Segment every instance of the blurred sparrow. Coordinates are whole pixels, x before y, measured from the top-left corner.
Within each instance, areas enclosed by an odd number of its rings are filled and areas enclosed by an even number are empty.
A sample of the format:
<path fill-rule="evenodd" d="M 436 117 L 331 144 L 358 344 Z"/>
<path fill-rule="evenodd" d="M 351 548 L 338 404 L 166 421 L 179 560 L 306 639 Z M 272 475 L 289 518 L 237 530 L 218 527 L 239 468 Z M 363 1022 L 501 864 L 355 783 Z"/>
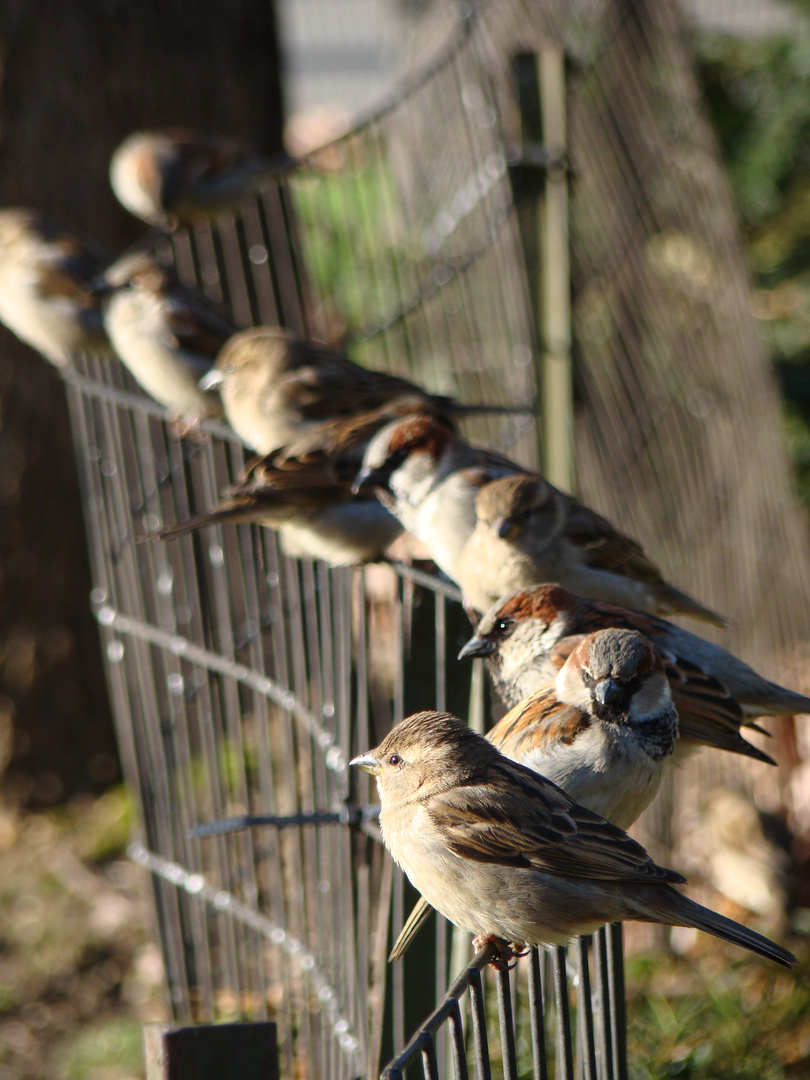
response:
<path fill-rule="evenodd" d="M 217 394 L 199 390 L 199 378 L 210 368 L 223 344 L 237 329 L 226 310 L 196 291 L 181 285 L 173 269 L 147 252 L 124 257 L 107 270 L 104 285 L 98 287 L 110 293 L 104 306 L 105 325 L 116 352 L 140 385 L 156 400 L 191 427 L 205 417 L 220 416 L 223 408 Z"/>
<path fill-rule="evenodd" d="M 206 221 L 217 214 L 234 207 L 257 190 L 289 160 L 284 157 L 274 161 L 259 156 L 239 139 L 178 129 L 136 132 L 127 137 L 113 153 L 110 165 L 110 181 L 115 195 L 125 208 L 143 221 L 166 229 Z"/>
<path fill-rule="evenodd" d="M 48 222 L 39 212 L 28 209 L 0 209 L 0 319 L 21 339 L 39 352 L 57 367 L 66 367 L 76 352 L 110 353 L 110 346 L 103 324 L 99 297 L 91 291 L 91 285 L 103 271 L 110 259 L 93 243 Z"/>
<path fill-rule="evenodd" d="M 611 626 L 638 631 L 648 638 L 663 661 L 679 722 L 679 751 L 693 749 L 699 744 L 713 746 L 770 762 L 769 756 L 743 738 L 739 732 L 742 724 L 754 728 L 753 717 L 810 713 L 810 699 L 767 680 L 723 648 L 661 618 L 609 604 L 580 598 L 557 585 L 538 585 L 506 597 L 491 607 L 479 622 L 475 635 L 461 650 L 460 657 L 485 656 L 499 693 L 506 704 L 513 707 L 551 682 L 583 635 Z"/>
<path fill-rule="evenodd" d="M 219 388 L 229 423 L 245 443 L 260 453 L 269 453 L 327 421 L 378 408 L 388 401 L 406 396 L 419 396 L 431 412 L 460 416 L 478 412 L 516 411 L 506 406 L 462 405 L 445 396 L 428 393 L 407 379 L 362 367 L 340 352 L 315 342 L 299 339 L 283 328 L 263 326 L 246 330 L 233 337 L 223 349 L 214 368 L 202 379 L 203 389 Z"/>
<path fill-rule="evenodd" d="M 290 556 L 322 559 L 333 565 L 357 565 L 380 558 L 402 531 L 401 525 L 374 497 L 352 494 L 351 485 L 358 472 L 369 438 L 393 417 L 421 407 L 421 399 L 412 397 L 392 401 L 380 409 L 321 426 L 287 447 L 252 461 L 238 485 L 225 494 L 223 501 L 208 512 L 164 529 L 157 535 L 169 540 L 205 525 L 228 522 L 257 523 L 279 530 L 283 550 Z"/>
<path fill-rule="evenodd" d="M 556 580 L 586 596 L 631 603 L 645 611 L 686 613 L 724 627 L 722 619 L 667 583 L 636 542 L 618 532 L 602 517 L 550 485 L 543 478 L 490 451 L 473 446 L 425 417 L 390 425 L 377 434 L 369 446 L 356 488 L 377 489 L 379 498 L 414 536 L 426 544 L 438 566 L 461 587 L 466 604 L 482 612 L 504 594 L 543 580 Z"/>
<path fill-rule="evenodd" d="M 789 952 L 750 930 L 699 905 L 676 891 L 670 883 L 683 883 L 681 875 L 656 865 L 642 846 L 617 827 L 580 806 L 552 782 L 501 754 L 493 745 L 448 714 L 423 712 L 402 721 L 377 747 L 351 762 L 376 776 L 381 805 L 380 826 L 385 845 L 424 899 L 452 922 L 473 935 L 476 951 L 490 941 L 500 946 L 561 945 L 576 935 L 589 934 L 607 921 L 635 920 L 695 927 L 749 949 L 788 967 L 795 959 Z"/>

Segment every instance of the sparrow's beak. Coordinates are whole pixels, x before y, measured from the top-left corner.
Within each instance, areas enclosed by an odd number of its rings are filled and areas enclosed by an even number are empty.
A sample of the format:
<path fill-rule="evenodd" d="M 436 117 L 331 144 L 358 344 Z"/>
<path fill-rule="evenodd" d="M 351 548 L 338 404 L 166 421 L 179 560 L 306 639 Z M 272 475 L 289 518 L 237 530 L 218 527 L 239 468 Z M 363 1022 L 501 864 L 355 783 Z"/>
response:
<path fill-rule="evenodd" d="M 88 291 L 92 296 L 102 297 L 110 294 L 115 288 L 103 274 L 92 280 L 88 286 Z"/>
<path fill-rule="evenodd" d="M 512 539 L 517 532 L 517 527 L 514 521 L 507 517 L 502 516 L 495 519 L 492 525 L 492 529 L 498 538 L 503 539 Z"/>
<path fill-rule="evenodd" d="M 593 693 L 597 702 L 604 705 L 616 705 L 621 703 L 625 697 L 626 691 L 624 686 L 611 678 L 608 677 L 596 683 Z"/>
<path fill-rule="evenodd" d="M 475 635 L 463 646 L 458 655 L 457 659 L 460 660 L 467 657 L 483 657 L 491 655 L 496 650 L 496 644 L 492 640 Z"/>
<path fill-rule="evenodd" d="M 389 476 L 384 469 L 377 469 L 363 468 L 358 474 L 351 488 L 352 494 L 364 494 L 372 492 L 374 489 L 379 488 L 387 489 L 388 485 Z"/>
<path fill-rule="evenodd" d="M 216 367 L 212 367 L 198 382 L 199 389 L 203 391 L 208 391 L 216 389 L 220 387 L 224 380 L 224 375 L 222 371 Z"/>
<path fill-rule="evenodd" d="M 375 776 L 380 775 L 380 766 L 376 758 L 370 753 L 356 757 L 350 761 L 350 765 L 361 769 Z"/>

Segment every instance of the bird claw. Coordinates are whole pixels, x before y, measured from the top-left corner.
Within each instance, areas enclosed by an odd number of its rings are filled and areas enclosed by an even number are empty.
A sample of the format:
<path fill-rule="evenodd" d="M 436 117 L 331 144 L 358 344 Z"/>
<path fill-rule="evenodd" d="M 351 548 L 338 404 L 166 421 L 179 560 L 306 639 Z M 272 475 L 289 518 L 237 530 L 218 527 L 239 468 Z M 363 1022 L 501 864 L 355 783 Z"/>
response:
<path fill-rule="evenodd" d="M 497 949 L 497 955 L 489 962 L 495 967 L 510 970 L 518 959 L 528 953 L 528 949 L 520 951 L 511 943 L 507 942 L 493 934 L 479 935 L 473 938 L 473 949 L 476 954 L 486 946 L 491 945 Z"/>

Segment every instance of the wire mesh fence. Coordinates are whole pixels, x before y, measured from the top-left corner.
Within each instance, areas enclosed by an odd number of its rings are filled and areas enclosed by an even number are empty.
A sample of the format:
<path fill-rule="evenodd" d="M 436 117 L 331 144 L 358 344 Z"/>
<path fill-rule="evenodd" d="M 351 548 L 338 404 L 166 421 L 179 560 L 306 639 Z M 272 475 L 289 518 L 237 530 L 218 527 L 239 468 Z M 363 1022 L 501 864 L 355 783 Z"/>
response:
<path fill-rule="evenodd" d="M 69 396 L 85 497 L 95 586 L 92 601 L 101 627 L 125 773 L 141 809 L 131 856 L 151 872 L 173 1016 L 184 1023 L 235 1017 L 278 1020 L 282 1076 L 371 1077 L 396 1054 L 389 1076 L 421 1061 L 426 1075 L 545 1076 L 624 1077 L 621 951 L 616 934 L 597 937 L 590 978 L 585 945 L 573 947 L 568 981 L 559 951 L 546 973 L 536 952 L 487 992 L 481 955 L 445 995 L 462 957 L 440 918 L 393 970 L 385 957 L 413 896 L 379 844 L 369 781 L 349 775 L 347 764 L 408 713 L 431 706 L 466 716 L 483 710 L 483 672 L 465 672 L 454 658 L 470 632 L 453 588 L 414 567 L 390 563 L 349 570 L 284 557 L 274 532 L 254 526 L 214 526 L 166 545 L 141 536 L 208 508 L 245 467 L 245 450 L 228 428 L 208 422 L 205 441 L 175 440 L 162 409 L 146 399 L 117 362 L 84 356 L 69 379 Z M 550 34 L 577 63 L 570 103 L 575 184 L 573 266 L 577 344 L 579 486 L 586 499 L 687 573 L 671 575 L 723 610 L 735 594 L 731 571 L 714 572 L 733 535 L 745 537 L 746 574 L 763 558 L 755 523 L 789 509 L 786 470 L 770 436 L 754 447 L 771 474 L 743 486 L 731 513 L 726 471 L 706 478 L 700 460 L 728 453 L 742 472 L 751 467 L 695 413 L 701 365 L 730 325 L 743 319 L 744 280 L 727 218 L 723 224 L 724 292 L 718 303 L 709 280 L 700 279 L 698 333 L 684 313 L 690 297 L 670 242 L 689 213 L 710 192 L 707 144 L 677 207 L 654 144 L 668 122 L 676 144 L 691 113 L 668 107 L 660 124 L 651 101 L 663 92 L 653 61 L 670 27 L 659 6 L 587 3 L 563 6 L 502 2 L 477 12 L 442 9 L 446 49 L 433 64 L 358 129 L 285 172 L 235 214 L 157 242 L 185 280 L 229 305 L 240 324 L 281 324 L 301 334 L 346 343 L 355 359 L 473 403 L 536 405 L 536 335 L 509 170 L 515 108 L 509 89 L 510 56 Z M 467 420 L 464 434 L 535 467 L 539 447 L 532 416 L 492 416 Z M 740 360 L 731 377 L 712 367 L 714 381 L 746 377 L 763 417 L 774 401 L 739 325 L 722 349 Z M 752 641 L 784 641 L 787 629 L 803 631 L 803 570 L 796 569 L 790 601 Z M 796 546 L 782 523 L 766 539 L 797 568 Z M 694 112 L 680 54 L 669 46 L 674 87 Z M 690 379 L 675 378 L 672 348 L 692 366 Z M 443 1002 L 424 1033 L 407 1043 L 435 1003 Z M 675 316 L 658 316 L 674 289 L 680 297 Z M 229 819 L 243 823 L 238 831 L 197 828 Z M 673 802 L 664 802 L 656 854 L 665 853 L 663 823 Z M 576 1038 L 566 1006 L 576 982 Z M 468 988 L 472 1005 L 468 1025 L 457 1002 Z M 691 560 L 695 535 L 707 538 L 705 555 Z"/>

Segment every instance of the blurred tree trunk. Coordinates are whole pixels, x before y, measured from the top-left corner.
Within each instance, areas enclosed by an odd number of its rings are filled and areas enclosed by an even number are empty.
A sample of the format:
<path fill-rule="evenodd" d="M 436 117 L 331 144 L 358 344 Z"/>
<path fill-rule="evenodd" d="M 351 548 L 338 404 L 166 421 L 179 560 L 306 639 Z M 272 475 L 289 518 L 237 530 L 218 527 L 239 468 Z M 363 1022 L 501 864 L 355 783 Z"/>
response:
<path fill-rule="evenodd" d="M 281 149 L 282 105 L 275 11 L 271 0 L 147 0 L 136 4 L 102 0 L 57 5 L 40 0 L 6 0 L 0 8 L 0 205 L 33 205 L 64 225 L 91 233 L 116 253 L 142 234 L 144 227 L 119 207 L 108 186 L 107 169 L 112 149 L 133 129 L 147 127 L 185 126 L 240 135 L 268 154 Z M 90 581 L 77 480 L 63 388 L 52 368 L 0 326 L 0 768 L 13 729 L 12 757 L 6 787 L 12 798 L 35 804 L 51 803 L 79 790 L 98 790 L 116 776 L 115 751 L 96 626 L 89 610 Z"/>

